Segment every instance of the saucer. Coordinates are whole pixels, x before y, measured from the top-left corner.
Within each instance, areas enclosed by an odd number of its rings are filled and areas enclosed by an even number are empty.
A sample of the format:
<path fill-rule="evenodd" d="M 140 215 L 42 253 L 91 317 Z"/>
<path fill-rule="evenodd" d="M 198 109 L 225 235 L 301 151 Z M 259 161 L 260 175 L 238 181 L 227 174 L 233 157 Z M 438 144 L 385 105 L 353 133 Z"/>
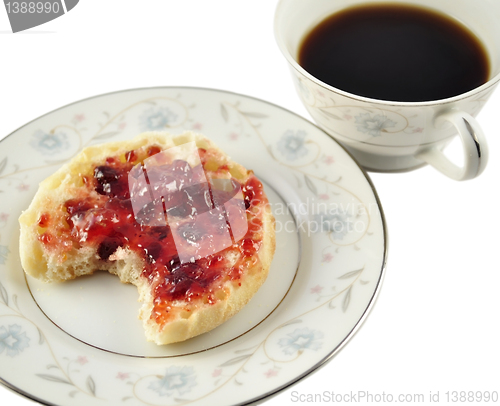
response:
<path fill-rule="evenodd" d="M 357 331 L 373 306 L 381 287 L 387 256 L 386 224 L 377 194 L 367 175 L 338 143 L 309 121 L 280 107 L 261 100 L 220 90 L 180 87 L 164 87 L 127 90 L 98 96 L 70 104 L 36 119 L 17 130 L 0 142 L 0 369 L 0 382 L 22 395 L 44 404 L 57 405 L 156 405 L 188 403 L 194 405 L 234 405 L 259 403 L 311 374 L 336 354 Z M 137 289 L 104 272 L 61 284 L 44 284 L 23 274 L 18 254 L 19 229 L 17 218 L 30 204 L 39 183 L 86 146 L 132 138 L 140 132 L 164 130 L 176 134 L 188 130 L 198 131 L 209 137 L 237 162 L 253 170 L 263 182 L 276 218 L 276 252 L 267 281 L 246 307 L 229 321 L 210 332 L 181 343 L 161 347 L 146 342 L 138 317 Z"/>

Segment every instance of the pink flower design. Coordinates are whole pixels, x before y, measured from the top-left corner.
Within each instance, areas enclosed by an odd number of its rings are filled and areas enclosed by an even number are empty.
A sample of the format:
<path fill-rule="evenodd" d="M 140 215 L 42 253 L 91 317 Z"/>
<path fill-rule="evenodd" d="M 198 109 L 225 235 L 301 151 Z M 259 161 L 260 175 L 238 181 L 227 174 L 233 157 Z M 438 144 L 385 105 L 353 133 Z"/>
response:
<path fill-rule="evenodd" d="M 76 122 L 80 122 L 84 120 L 85 120 L 85 118 L 84 114 L 77 114 L 75 115 L 73 120 Z"/>
<path fill-rule="evenodd" d="M 354 117 L 348 114 L 344 114 L 343 117 L 344 119 L 349 120 L 353 118 Z"/>
<path fill-rule="evenodd" d="M 325 164 L 330 165 L 334 163 L 335 161 L 333 157 L 331 156 L 326 156 L 324 159 Z"/>
<path fill-rule="evenodd" d="M 212 377 L 217 377 L 221 375 L 222 373 L 222 369 L 215 369 L 212 374 Z"/>
<path fill-rule="evenodd" d="M 316 285 L 316 286 L 310 289 L 311 294 L 320 294 L 322 292 L 323 288 L 322 286 Z"/>
<path fill-rule="evenodd" d="M 418 127 L 414 129 L 413 128 L 413 133 L 422 133 L 424 129 L 422 127 Z"/>
<path fill-rule="evenodd" d="M 329 199 L 329 195 L 327 194 L 321 194 L 318 196 L 320 200 L 327 200 Z"/>
<path fill-rule="evenodd" d="M 238 138 L 238 134 L 233 132 L 233 134 L 232 132 L 229 136 L 229 138 L 232 140 L 237 140 Z"/>
<path fill-rule="evenodd" d="M 192 129 L 197 130 L 201 130 L 202 128 L 202 124 L 198 122 L 197 121 L 194 125 L 193 123 Z"/>
<path fill-rule="evenodd" d="M 332 261 L 334 257 L 333 256 L 331 253 L 327 253 L 323 255 L 323 258 L 322 262 L 326 262 L 328 263 Z"/>
<path fill-rule="evenodd" d="M 126 126 L 127 124 L 125 122 L 121 122 L 120 124 L 119 122 L 118 128 L 119 130 L 123 130 Z"/>
<path fill-rule="evenodd" d="M 87 358 L 88 357 L 82 356 L 78 356 L 77 361 L 80 365 L 84 365 L 89 362 Z"/>
<path fill-rule="evenodd" d="M 5 213 L 0 213 L 0 222 L 6 222 L 8 220 L 9 216 L 9 214 Z"/>
<path fill-rule="evenodd" d="M 22 183 L 16 187 L 20 191 L 25 191 L 29 190 L 30 186 L 26 184 Z"/>
<path fill-rule="evenodd" d="M 117 379 L 124 380 L 129 378 L 129 374 L 127 373 L 123 373 L 119 372 L 116 377 Z"/>
<path fill-rule="evenodd" d="M 267 378 L 271 378 L 272 377 L 277 376 L 278 372 L 278 370 L 273 368 L 274 369 L 270 369 L 266 372 L 264 374 Z"/>

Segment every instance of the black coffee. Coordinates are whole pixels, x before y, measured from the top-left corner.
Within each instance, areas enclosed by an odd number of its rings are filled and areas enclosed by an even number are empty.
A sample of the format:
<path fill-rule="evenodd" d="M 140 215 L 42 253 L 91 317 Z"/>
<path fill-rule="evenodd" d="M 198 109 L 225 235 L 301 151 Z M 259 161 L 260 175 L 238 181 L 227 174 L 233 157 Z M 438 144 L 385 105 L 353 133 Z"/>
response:
<path fill-rule="evenodd" d="M 358 95 L 382 100 L 410 102 L 438 100 L 458 95 L 480 86 L 488 80 L 490 68 L 488 55 L 477 37 L 465 26 L 445 15 L 423 8 L 390 4 L 356 6 L 334 14 L 323 21 L 307 35 L 300 46 L 298 62 L 308 72 L 322 81 L 339 89 Z"/>

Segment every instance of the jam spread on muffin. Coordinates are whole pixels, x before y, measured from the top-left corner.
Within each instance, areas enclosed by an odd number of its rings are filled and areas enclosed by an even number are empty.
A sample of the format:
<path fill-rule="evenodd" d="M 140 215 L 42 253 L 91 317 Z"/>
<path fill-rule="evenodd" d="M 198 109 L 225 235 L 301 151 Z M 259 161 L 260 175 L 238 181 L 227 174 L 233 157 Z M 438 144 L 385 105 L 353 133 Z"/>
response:
<path fill-rule="evenodd" d="M 252 174 L 241 182 L 230 174 L 230 168 L 227 164 L 218 165 L 217 155 L 202 148 L 197 148 L 201 163 L 193 167 L 181 158 L 151 166 L 147 172 L 143 171 L 145 160 L 161 152 L 161 147 L 153 145 L 145 149 L 131 150 L 122 155 L 108 157 L 103 165 L 94 166 L 91 174 L 80 175 L 82 184 L 77 196 L 64 202 L 64 221 L 58 223 L 49 213 L 42 213 L 38 219 L 39 241 L 49 250 L 57 251 L 61 255 L 75 247 L 94 246 L 100 261 L 119 261 L 119 249 L 129 249 L 143 259 L 142 277 L 147 278 L 152 288 L 154 305 L 151 316 L 160 325 L 168 321 L 172 311 L 171 302 L 180 301 L 187 303 L 200 301 L 205 304 L 212 304 L 224 297 L 223 285 L 229 281 L 238 285 L 244 270 L 256 265 L 259 261 L 258 252 L 262 243 L 262 207 L 268 203 L 261 182 Z M 130 177 L 139 179 L 143 172 L 148 177 L 147 185 L 136 183 L 136 190 L 154 184 L 160 192 L 144 201 L 139 210 L 134 210 L 134 189 Z M 197 217 L 209 212 L 216 214 L 220 221 L 196 221 Z M 217 249 L 217 240 L 226 239 L 230 238 L 221 251 Z M 225 180 L 223 189 L 215 181 L 221 174 Z M 179 249 L 191 255 L 186 262 L 179 253 Z M 208 245 L 215 248 L 206 255 L 201 248 Z M 161 190 L 176 185 L 171 194 Z M 243 220 L 237 210 L 243 207 Z M 188 306 L 183 311 L 191 311 Z M 241 221 L 246 222 L 243 229 Z"/>

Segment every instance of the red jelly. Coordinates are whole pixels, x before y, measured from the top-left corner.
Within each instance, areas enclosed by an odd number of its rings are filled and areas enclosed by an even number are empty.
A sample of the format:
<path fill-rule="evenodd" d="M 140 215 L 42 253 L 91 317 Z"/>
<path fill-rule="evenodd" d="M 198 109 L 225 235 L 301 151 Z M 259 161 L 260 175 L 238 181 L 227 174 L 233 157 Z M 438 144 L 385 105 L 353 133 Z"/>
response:
<path fill-rule="evenodd" d="M 50 220 L 50 215 L 47 213 L 43 213 L 45 214 L 42 214 L 38 221 L 38 225 L 43 228 L 47 228 L 49 224 Z"/>
<path fill-rule="evenodd" d="M 257 206 L 267 202 L 260 181 L 252 175 L 245 184 L 240 185 L 236 179 L 231 180 L 233 191 L 218 190 L 207 183 L 192 182 L 203 178 L 206 151 L 199 149 L 202 166 L 191 168 L 187 162 L 178 160 L 148 170 L 149 180 L 154 179 L 153 195 L 159 192 L 154 201 L 145 204 L 139 213 L 134 213 L 129 186 L 129 174 L 133 168 L 140 175 L 141 167 L 134 165 L 146 158 L 159 152 L 159 147 L 151 146 L 145 151 L 128 151 L 123 159 L 109 157 L 105 164 L 94 168 L 93 177 L 84 182 L 82 197 L 66 201 L 65 206 L 69 228 L 61 231 L 68 233 L 73 245 L 80 246 L 92 245 L 97 247 L 97 254 L 103 262 L 116 260 L 115 255 L 120 248 L 132 250 L 144 259 L 143 277 L 149 278 L 155 300 L 155 305 L 152 316 L 160 323 L 167 321 L 171 303 L 177 301 L 188 303 L 200 300 L 204 303 L 215 303 L 218 299 L 216 293 L 223 283 L 231 280 L 238 284 L 245 269 L 258 263 L 257 253 L 262 243 L 262 214 Z M 241 189 L 248 227 L 243 237 L 235 241 L 234 232 L 231 233 L 232 243 L 221 251 L 198 258 L 194 249 L 193 260 L 188 262 L 180 260 L 178 247 L 195 247 L 208 238 L 217 238 L 218 230 L 206 222 L 196 222 L 196 217 L 220 207 L 230 200 L 236 189 Z M 228 218 L 233 216 L 234 207 L 226 205 L 219 216 L 222 229 L 229 225 Z M 162 225 L 148 225 L 153 215 L 167 219 L 181 219 L 176 223 L 166 223 Z M 177 191 L 167 194 L 161 189 L 173 184 L 178 185 Z M 39 239 L 48 245 L 52 239 L 51 234 L 43 233 Z M 38 222 L 43 228 L 51 219 L 43 214 Z M 163 207 L 164 211 L 158 211 L 157 207 Z M 227 166 L 221 169 L 227 171 Z"/>

